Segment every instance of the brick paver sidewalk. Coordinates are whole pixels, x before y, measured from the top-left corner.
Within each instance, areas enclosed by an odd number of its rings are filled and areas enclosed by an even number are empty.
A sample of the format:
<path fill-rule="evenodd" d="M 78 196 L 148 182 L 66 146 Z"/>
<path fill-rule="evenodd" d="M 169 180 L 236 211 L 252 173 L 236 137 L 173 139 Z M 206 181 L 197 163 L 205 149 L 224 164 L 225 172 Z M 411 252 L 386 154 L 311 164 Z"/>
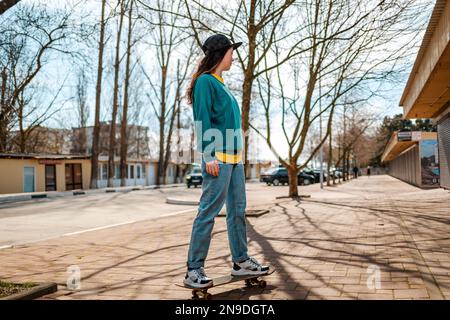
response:
<path fill-rule="evenodd" d="M 269 285 L 265 288 L 246 288 L 239 283 L 211 289 L 216 298 L 233 299 L 450 299 L 450 192 L 441 189 L 421 190 L 390 177 L 382 176 L 365 177 L 320 191 L 318 184 L 301 189 L 301 193 L 308 193 L 312 196 L 300 202 L 285 199 L 272 203 L 270 213 L 257 218 L 248 218 L 249 249 L 258 259 L 275 266 L 278 271 L 267 278 Z M 12 280 L 44 280 L 58 282 L 60 291 L 45 298 L 52 299 L 169 299 L 190 298 L 190 292 L 174 285 L 181 282 L 185 271 L 185 262 L 194 213 L 187 213 L 36 243 L 28 246 L 0 250 L 0 278 Z M 206 269 L 210 277 L 230 272 L 230 259 L 225 219 L 217 217 Z M 72 291 L 66 289 L 67 268 L 74 265 L 80 267 L 82 280 L 80 290 Z M 267 187 L 267 199 L 271 198 L 271 188 L 287 188 L 283 187 Z"/>

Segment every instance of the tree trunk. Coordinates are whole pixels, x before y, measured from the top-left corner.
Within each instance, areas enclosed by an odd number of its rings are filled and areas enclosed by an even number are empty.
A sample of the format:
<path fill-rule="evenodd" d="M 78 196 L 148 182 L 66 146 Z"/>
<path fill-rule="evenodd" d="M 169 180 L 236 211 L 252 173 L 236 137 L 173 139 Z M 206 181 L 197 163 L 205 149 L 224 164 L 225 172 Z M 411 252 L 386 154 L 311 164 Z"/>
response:
<path fill-rule="evenodd" d="M 180 109 L 178 113 L 177 111 L 177 143 L 176 141 L 177 149 L 177 156 L 180 157 L 181 151 L 182 153 L 181 146 L 181 122 L 180 117 L 181 111 Z M 181 173 L 180 161 L 177 161 L 176 169 L 176 173 L 175 176 L 177 180 L 176 179 L 176 183 L 178 183 L 182 182 L 181 179 L 182 178 Z"/>
<path fill-rule="evenodd" d="M 178 111 L 179 106 L 174 105 L 173 108 L 173 112 L 170 121 L 169 129 L 167 137 L 167 143 L 166 143 L 163 169 L 164 177 L 164 183 L 166 183 L 167 178 L 165 173 L 167 172 L 168 165 L 169 165 L 171 149 L 171 142 L 173 130 L 173 127 L 176 115 Z M 179 104 L 178 99 L 178 95 L 179 97 L 178 90 L 176 96 L 175 100 L 175 104 Z"/>
<path fill-rule="evenodd" d="M 244 167 L 246 180 L 248 178 L 250 169 L 248 157 L 249 143 L 249 130 L 250 126 L 249 123 L 251 100 L 252 86 L 254 78 L 254 69 L 256 49 L 256 34 L 257 32 L 255 26 L 256 1 L 252 0 L 250 4 L 250 9 L 248 25 L 248 58 L 247 67 L 244 71 L 244 79 L 242 89 L 243 89 L 242 104 L 242 112 L 241 116 L 242 128 L 244 135 Z"/>
<path fill-rule="evenodd" d="M 7 131 L 6 124 L 7 126 L 7 121 L 5 121 L 7 116 L 6 113 L 7 108 L 6 103 L 6 90 L 7 74 L 5 69 L 3 69 L 1 74 L 2 82 L 1 88 L 0 105 L 0 153 L 2 153 L 6 151 L 7 136 Z"/>
<path fill-rule="evenodd" d="M 350 150 L 348 150 L 347 153 L 347 157 L 346 161 L 347 163 L 347 167 L 350 171 Z M 350 179 L 349 175 L 347 179 L 350 180 Z"/>
<path fill-rule="evenodd" d="M 164 118 L 162 118 L 161 120 L 160 118 L 160 123 L 159 130 L 160 128 L 159 141 L 159 154 L 158 158 L 159 158 L 158 164 L 156 185 L 160 185 L 161 183 L 161 178 L 164 184 L 165 183 L 166 178 L 164 174 L 164 166 L 165 168 L 164 161 Z"/>
<path fill-rule="evenodd" d="M 343 171 L 343 181 L 346 181 L 347 179 L 347 173 L 346 173 L 347 171 L 345 159 L 346 155 L 346 151 L 345 148 L 341 148 L 343 149 L 342 161 Z"/>
<path fill-rule="evenodd" d="M 327 186 L 331 186 L 331 179 L 330 170 L 332 163 L 332 131 L 330 131 L 329 134 L 329 142 L 328 155 L 327 174 Z M 333 185 L 334 183 L 334 174 L 333 176 Z"/>
<path fill-rule="evenodd" d="M 130 0 L 130 5 L 129 14 L 128 33 L 126 63 L 125 87 L 124 90 L 124 99 L 122 116 L 121 131 L 120 157 L 120 172 L 121 186 L 126 186 L 126 180 L 127 152 L 128 148 L 127 137 L 127 126 L 128 122 L 127 118 L 128 110 L 128 93 L 129 89 L 130 69 L 131 46 L 132 30 L 132 22 L 133 4 L 134 0 Z M 138 143 L 139 146 L 139 140 Z"/>
<path fill-rule="evenodd" d="M 251 88 L 252 82 L 251 75 L 248 79 L 246 75 L 244 80 L 243 87 L 242 113 L 241 117 L 242 119 L 242 128 L 244 135 L 244 166 L 246 180 L 248 178 L 249 170 L 248 149 L 249 151 L 249 126 L 250 104 Z"/>
<path fill-rule="evenodd" d="M 171 148 L 172 137 L 174 124 L 175 124 L 175 120 L 180 111 L 180 84 L 178 84 L 176 90 L 175 97 L 174 101 L 172 114 L 170 119 L 169 128 L 167 136 L 167 140 L 165 150 L 165 154 L 163 170 L 164 176 L 166 176 L 167 168 L 170 160 Z M 177 80 L 179 80 L 179 62 L 178 60 L 177 69 Z M 166 179 L 164 180 L 166 184 Z"/>
<path fill-rule="evenodd" d="M 165 148 L 164 144 L 165 140 L 165 124 L 166 102 L 165 98 L 166 94 L 167 68 L 168 67 L 163 65 L 161 68 L 162 77 L 161 88 L 161 108 L 159 120 L 159 159 L 158 164 L 157 185 L 161 185 L 161 180 L 162 178 L 165 185 L 166 181 L 165 168 L 167 164 L 164 162 L 165 156 Z"/>
<path fill-rule="evenodd" d="M 189 163 L 193 163 L 195 159 L 195 152 L 194 148 L 195 136 L 195 132 L 193 126 L 191 128 L 190 146 L 190 158 Z"/>
<path fill-rule="evenodd" d="M 92 149 L 91 170 L 91 175 L 90 188 L 92 189 L 97 188 L 98 172 L 99 139 L 100 127 L 100 116 L 101 96 L 103 65 L 104 38 L 105 32 L 105 12 L 106 0 L 102 0 L 101 26 L 100 29 L 99 50 L 98 59 L 97 77 L 96 92 L 95 119 L 93 133 Z"/>
<path fill-rule="evenodd" d="M 25 134 L 26 134 L 23 126 L 24 122 L 23 115 L 23 110 L 22 106 L 19 106 L 18 115 L 19 131 L 20 135 L 19 144 L 19 151 L 20 153 L 24 153 L 26 152 L 25 141 Z"/>
<path fill-rule="evenodd" d="M 298 171 L 295 164 L 293 165 L 291 164 L 287 169 L 288 173 L 289 183 L 289 196 L 292 197 L 298 197 Z"/>
<path fill-rule="evenodd" d="M 122 0 L 120 4 L 120 10 L 119 25 L 117 33 L 115 64 L 114 68 L 115 72 L 114 76 L 113 103 L 113 107 L 110 128 L 109 150 L 108 163 L 108 187 L 114 187 L 113 182 L 115 170 L 114 165 L 114 160 L 116 145 L 116 136 L 115 138 L 116 130 L 116 123 L 118 104 L 119 77 L 120 63 L 120 45 L 124 14 L 124 0 Z"/>
<path fill-rule="evenodd" d="M 341 146 L 340 137 L 338 140 L 338 159 L 336 163 L 336 167 L 339 167 L 340 166 L 341 152 Z M 339 175 L 338 179 L 338 183 L 341 183 L 341 175 Z M 342 167 L 342 176 L 344 173 L 344 171 Z"/>

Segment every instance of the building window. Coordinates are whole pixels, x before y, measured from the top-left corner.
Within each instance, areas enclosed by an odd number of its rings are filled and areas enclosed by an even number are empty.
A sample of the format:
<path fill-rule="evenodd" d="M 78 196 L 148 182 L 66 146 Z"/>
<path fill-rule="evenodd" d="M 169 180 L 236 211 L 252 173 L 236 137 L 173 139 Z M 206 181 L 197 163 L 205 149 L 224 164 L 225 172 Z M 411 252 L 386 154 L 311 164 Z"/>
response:
<path fill-rule="evenodd" d="M 77 163 L 73 163 L 75 164 L 65 164 L 65 172 L 66 186 L 66 190 L 70 191 L 68 190 L 82 189 L 82 168 L 81 164 Z"/>
<path fill-rule="evenodd" d="M 48 191 L 56 191 L 56 166 L 54 165 L 45 165 L 45 190 Z"/>
<path fill-rule="evenodd" d="M 130 165 L 130 179 L 134 179 L 134 165 Z"/>
<path fill-rule="evenodd" d="M 141 165 L 137 165 L 136 167 L 137 171 L 136 176 L 137 174 L 137 179 L 141 179 Z"/>

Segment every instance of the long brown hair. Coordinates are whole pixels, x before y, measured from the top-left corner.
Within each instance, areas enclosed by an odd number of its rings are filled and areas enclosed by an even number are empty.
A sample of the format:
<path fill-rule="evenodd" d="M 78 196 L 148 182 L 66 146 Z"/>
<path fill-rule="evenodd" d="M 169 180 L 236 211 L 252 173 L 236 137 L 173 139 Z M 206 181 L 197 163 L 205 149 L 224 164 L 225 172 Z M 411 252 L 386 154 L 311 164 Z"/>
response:
<path fill-rule="evenodd" d="M 223 59 L 229 48 L 227 47 L 216 51 L 209 52 L 203 57 L 198 66 L 196 71 L 193 75 L 190 83 L 186 91 L 186 96 L 188 104 L 191 105 L 192 103 L 192 94 L 196 79 L 201 75 L 205 73 L 209 73 L 213 72 Z"/>

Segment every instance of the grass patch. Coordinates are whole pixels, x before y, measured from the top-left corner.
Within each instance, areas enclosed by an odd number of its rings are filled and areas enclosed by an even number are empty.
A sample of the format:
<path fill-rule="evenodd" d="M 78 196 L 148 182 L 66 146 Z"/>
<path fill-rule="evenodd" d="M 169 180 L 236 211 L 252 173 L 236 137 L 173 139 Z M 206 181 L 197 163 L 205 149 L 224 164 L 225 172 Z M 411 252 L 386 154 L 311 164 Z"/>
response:
<path fill-rule="evenodd" d="M 37 286 L 37 284 L 36 283 L 28 282 L 18 284 L 18 283 L 5 282 L 0 280 L 0 298 L 4 298 L 8 296 L 20 293 L 33 287 Z"/>

